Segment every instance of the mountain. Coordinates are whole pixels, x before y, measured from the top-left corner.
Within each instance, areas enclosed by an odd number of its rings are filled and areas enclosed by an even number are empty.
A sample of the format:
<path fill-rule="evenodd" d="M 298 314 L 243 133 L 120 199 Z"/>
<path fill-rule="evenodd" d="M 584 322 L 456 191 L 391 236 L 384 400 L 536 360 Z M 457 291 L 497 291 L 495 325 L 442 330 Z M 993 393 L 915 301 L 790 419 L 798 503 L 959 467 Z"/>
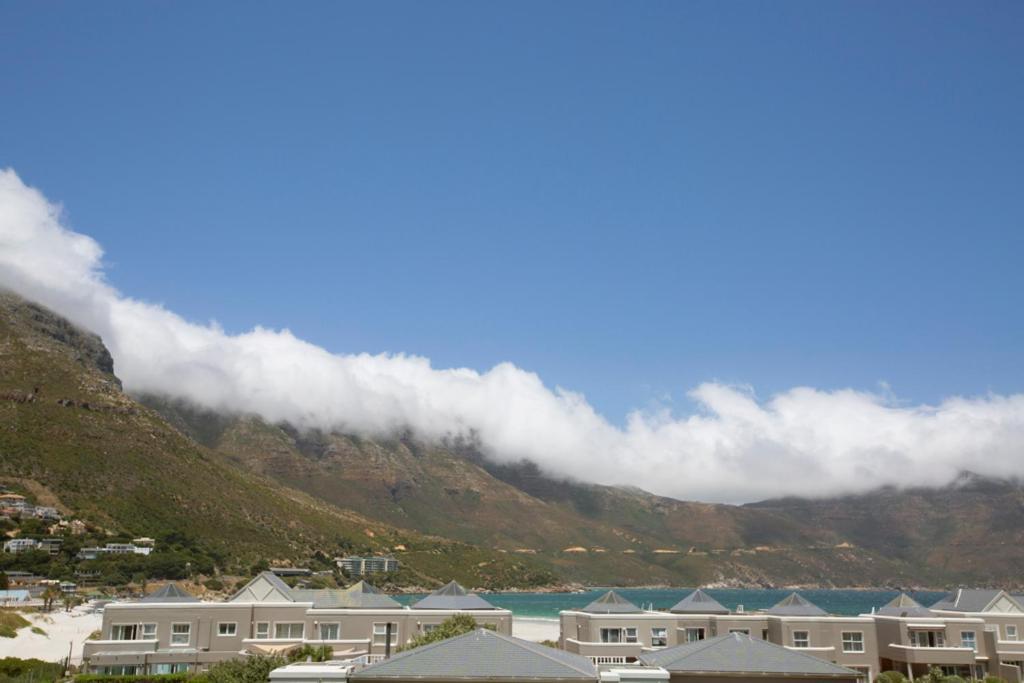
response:
<path fill-rule="evenodd" d="M 381 521 L 537 559 L 564 579 L 588 583 L 693 585 L 706 583 L 864 585 L 910 582 L 913 564 L 890 559 L 850 544 L 844 536 L 792 515 L 737 506 L 684 502 L 652 495 L 640 490 L 590 485 L 545 477 L 533 463 L 501 465 L 489 461 L 470 443 L 423 444 L 407 434 L 377 440 L 346 434 L 299 432 L 287 425 L 273 425 L 253 416 L 226 416 L 199 410 L 183 402 L 148 395 L 140 400 L 167 416 L 168 420 L 245 471 L 254 471 L 325 501 L 350 507 Z"/>
<path fill-rule="evenodd" d="M 860 546 L 871 548 L 883 556 L 915 566 L 916 582 L 932 585 L 951 583 L 1021 586 L 1020 567 L 1024 566 L 1024 487 L 1019 480 L 996 480 L 965 473 L 955 481 L 942 488 L 907 487 L 903 489 L 887 488 L 863 495 L 815 500 L 789 498 L 748 505 L 750 509 L 816 521 Z"/>
<path fill-rule="evenodd" d="M 476 587 L 532 586 L 560 581 L 631 585 L 670 584 L 805 585 L 842 586 L 991 584 L 1021 586 L 1016 568 L 1024 564 L 1024 494 L 1019 483 L 969 477 L 941 489 L 887 489 L 864 495 L 815 500 L 783 499 L 741 506 L 683 502 L 631 488 L 599 486 L 548 477 L 533 463 L 498 464 L 486 458 L 471 440 L 427 444 L 401 432 L 388 438 L 299 430 L 250 415 L 213 413 L 167 397 L 125 395 L 103 342 L 49 311 L 10 294 L 0 293 L 0 483 L 14 484 L 97 525 L 144 536 L 172 532 L 199 537 L 228 570 L 242 570 L 258 559 L 304 563 L 318 553 L 394 551 L 407 569 L 401 581 L 428 586 L 452 578 Z"/>
<path fill-rule="evenodd" d="M 113 531 L 157 537 L 172 535 L 195 538 L 232 573 L 245 573 L 255 560 L 306 562 L 319 551 L 328 555 L 349 550 L 369 552 L 406 547 L 407 581 L 427 586 L 455 577 L 469 585 L 497 587 L 551 582 L 554 577 L 531 558 L 516 557 L 399 528 L 324 501 L 240 467 L 236 467 L 169 424 L 162 416 L 123 393 L 109 354 L 99 338 L 80 329 L 42 307 L 0 291 L 0 483 L 16 486 L 67 513 Z"/>

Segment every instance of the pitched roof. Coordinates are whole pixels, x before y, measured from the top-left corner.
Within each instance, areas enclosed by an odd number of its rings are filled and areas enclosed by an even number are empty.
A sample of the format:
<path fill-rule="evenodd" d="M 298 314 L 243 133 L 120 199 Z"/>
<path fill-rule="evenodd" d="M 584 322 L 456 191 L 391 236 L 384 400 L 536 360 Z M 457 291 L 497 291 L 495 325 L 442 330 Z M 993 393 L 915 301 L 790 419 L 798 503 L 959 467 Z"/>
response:
<path fill-rule="evenodd" d="M 314 608 L 328 609 L 335 608 L 354 608 L 359 609 L 382 608 L 401 609 L 401 604 L 364 581 L 360 581 L 347 588 L 343 589 L 293 590 L 291 592 L 295 600 L 301 602 L 312 602 Z"/>
<path fill-rule="evenodd" d="M 765 610 L 766 613 L 779 616 L 828 616 L 826 612 L 797 593 L 794 592 L 772 607 Z"/>
<path fill-rule="evenodd" d="M 165 603 L 184 602 L 198 602 L 200 600 L 183 589 L 176 583 L 171 582 L 166 584 L 155 591 L 148 594 L 139 600 L 139 602 Z"/>
<path fill-rule="evenodd" d="M 731 633 L 713 638 L 680 645 L 667 649 L 641 654 L 639 659 L 644 664 L 662 667 L 673 673 L 716 673 L 787 674 L 793 676 L 852 678 L 857 677 L 858 673 L 820 658 L 796 651 L 740 633 Z"/>
<path fill-rule="evenodd" d="M 676 613 L 707 614 L 728 614 L 729 610 L 716 600 L 701 589 L 697 589 L 682 599 L 672 607 L 670 611 Z"/>
<path fill-rule="evenodd" d="M 1019 601 L 1001 589 L 960 589 L 946 596 L 932 606 L 932 610 L 938 610 L 964 612 L 983 612 L 1002 598 L 1007 598 L 1011 607 L 1016 608 L 1012 611 L 1020 611 L 1024 612 L 1024 608 Z"/>
<path fill-rule="evenodd" d="M 595 666 L 588 658 L 480 628 L 465 634 L 403 652 L 350 675 L 352 680 L 405 679 L 475 680 L 486 679 L 571 679 L 596 681 L 598 674 Z"/>
<path fill-rule="evenodd" d="M 251 580 L 231 597 L 229 601 L 272 602 L 294 602 L 295 598 L 292 593 L 292 589 L 277 576 L 270 571 L 263 571 Z"/>
<path fill-rule="evenodd" d="M 614 590 L 610 590 L 599 598 L 593 601 L 581 610 L 583 612 L 604 614 L 619 613 L 639 613 L 642 611 L 638 607 L 618 594 Z"/>
<path fill-rule="evenodd" d="M 475 594 L 467 592 L 460 584 L 453 580 L 412 605 L 414 609 L 476 610 L 490 610 L 497 608 L 492 604 Z"/>
<path fill-rule="evenodd" d="M 905 593 L 901 592 L 898 596 L 884 606 L 877 610 L 876 614 L 884 616 L 911 617 L 929 617 L 934 616 L 934 613 L 921 605 Z"/>

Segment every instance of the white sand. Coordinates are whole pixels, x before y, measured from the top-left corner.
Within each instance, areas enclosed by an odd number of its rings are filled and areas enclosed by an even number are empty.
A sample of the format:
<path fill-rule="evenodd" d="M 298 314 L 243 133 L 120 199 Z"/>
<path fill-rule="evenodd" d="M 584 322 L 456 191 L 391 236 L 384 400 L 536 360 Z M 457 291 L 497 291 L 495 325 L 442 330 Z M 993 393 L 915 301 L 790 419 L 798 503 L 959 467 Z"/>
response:
<path fill-rule="evenodd" d="M 91 612 L 85 607 L 77 607 L 69 613 L 59 609 L 49 613 L 30 612 L 21 614 L 30 621 L 32 625 L 18 630 L 16 638 L 0 638 L 0 657 L 36 658 L 41 660 L 53 662 L 63 661 L 68 655 L 69 645 L 72 645 L 72 664 L 81 663 L 84 642 L 92 632 L 101 629 L 102 615 Z M 39 635 L 31 631 L 31 626 L 37 626 L 46 632 L 46 636 Z"/>
<path fill-rule="evenodd" d="M 536 642 L 547 640 L 558 641 L 560 626 L 558 619 L 548 618 L 522 617 L 515 616 L 513 620 L 513 636 L 526 640 Z"/>

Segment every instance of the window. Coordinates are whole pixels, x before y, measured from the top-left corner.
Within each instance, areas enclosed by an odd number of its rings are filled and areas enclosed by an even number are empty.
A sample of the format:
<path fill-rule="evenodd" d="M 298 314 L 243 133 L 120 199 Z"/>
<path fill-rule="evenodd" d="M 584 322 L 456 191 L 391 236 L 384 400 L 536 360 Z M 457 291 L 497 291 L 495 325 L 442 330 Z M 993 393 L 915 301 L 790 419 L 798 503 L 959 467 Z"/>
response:
<path fill-rule="evenodd" d="M 685 636 L 686 642 L 696 642 L 705 639 L 705 629 L 702 627 L 691 627 L 685 629 Z"/>
<path fill-rule="evenodd" d="M 163 663 L 153 665 L 153 669 L 152 673 L 157 674 L 163 674 L 182 673 L 187 672 L 189 665 L 186 663 L 179 663 L 171 664 Z"/>
<path fill-rule="evenodd" d="M 638 629 L 635 627 L 628 627 L 625 629 L 625 643 L 638 643 Z"/>
<path fill-rule="evenodd" d="M 134 624 L 113 624 L 111 630 L 111 640 L 136 640 L 138 633 L 138 626 Z"/>
<path fill-rule="evenodd" d="M 932 631 L 919 630 L 910 632 L 910 642 L 912 646 L 926 648 L 945 647 L 944 633 L 941 631 Z"/>
<path fill-rule="evenodd" d="M 147 624 L 142 624 L 142 640 L 153 640 L 157 639 L 157 625 L 153 623 Z"/>
<path fill-rule="evenodd" d="M 187 646 L 190 642 L 190 638 L 191 624 L 187 623 L 177 623 L 172 625 L 171 632 L 170 646 Z"/>
<path fill-rule="evenodd" d="M 810 647 L 809 636 L 809 631 L 793 631 L 792 638 L 793 636 L 793 647 L 798 648 L 806 648 Z"/>
<path fill-rule="evenodd" d="M 319 639 L 326 641 L 334 641 L 339 640 L 340 627 L 340 623 L 321 623 L 319 626 Z"/>
<path fill-rule="evenodd" d="M 373 623 L 373 644 L 382 646 L 386 644 L 387 636 L 387 623 Z M 396 646 L 398 642 L 398 623 L 391 623 L 391 645 Z"/>
<path fill-rule="evenodd" d="M 735 629 L 729 629 L 729 633 L 732 634 L 740 634 L 749 635 L 749 629 L 742 629 L 739 628 Z"/>
<path fill-rule="evenodd" d="M 871 668 L 864 666 L 850 666 L 850 668 L 856 671 L 860 674 L 859 679 L 860 683 L 870 683 L 871 679 Z"/>
<path fill-rule="evenodd" d="M 424 633 L 429 633 L 439 628 L 440 624 L 425 624 L 421 627 Z"/>
<path fill-rule="evenodd" d="M 137 675 L 139 667 L 132 665 L 115 665 L 113 666 L 103 667 L 103 673 L 107 675 L 117 676 L 128 675 Z"/>
<path fill-rule="evenodd" d="M 667 629 L 663 627 L 655 627 L 651 629 L 651 647 L 665 647 L 667 644 Z"/>
<path fill-rule="evenodd" d="M 769 638 L 769 633 L 768 629 L 762 629 L 761 632 L 761 639 L 767 641 Z"/>
<path fill-rule="evenodd" d="M 860 653 L 864 652 L 864 640 L 862 632 L 842 632 L 842 649 L 844 653 Z"/>
<path fill-rule="evenodd" d="M 217 632 L 218 636 L 235 636 L 237 632 L 237 624 L 234 622 L 220 622 L 218 625 L 218 630 Z"/>
<path fill-rule="evenodd" d="M 275 623 L 274 639 L 289 639 L 291 640 L 303 638 L 304 627 L 304 623 Z"/>
<path fill-rule="evenodd" d="M 961 631 L 961 647 L 970 648 L 977 651 L 976 638 L 976 631 Z"/>
<path fill-rule="evenodd" d="M 1009 625 L 1009 624 L 1005 626 L 1005 634 L 1006 640 L 1010 641 L 1014 641 L 1018 640 L 1018 630 L 1016 625 Z"/>
<path fill-rule="evenodd" d="M 268 622 L 257 622 L 255 626 L 255 639 L 269 639 L 270 635 L 270 626 Z"/>
<path fill-rule="evenodd" d="M 622 637 L 622 629 L 616 628 L 600 628 L 600 642 L 605 643 L 618 643 L 623 642 Z"/>

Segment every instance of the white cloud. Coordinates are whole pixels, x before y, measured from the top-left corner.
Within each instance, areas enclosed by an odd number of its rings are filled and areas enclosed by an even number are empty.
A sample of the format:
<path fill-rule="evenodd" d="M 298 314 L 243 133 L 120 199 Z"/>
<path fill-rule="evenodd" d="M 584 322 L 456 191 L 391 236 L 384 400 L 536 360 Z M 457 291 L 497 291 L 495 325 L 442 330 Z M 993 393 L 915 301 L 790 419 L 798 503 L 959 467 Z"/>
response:
<path fill-rule="evenodd" d="M 944 485 L 963 469 L 996 476 L 1019 474 L 1024 436 L 1024 395 L 949 398 L 936 406 L 902 406 L 888 392 L 826 391 L 798 387 L 759 402 L 750 389 L 706 382 L 689 392 L 702 411 L 679 419 L 666 411 L 637 411 L 629 415 L 624 429 L 612 425 L 596 413 L 581 394 L 547 387 L 538 376 L 505 362 L 483 373 L 467 369 L 434 369 L 427 358 L 407 355 L 332 354 L 289 333 L 257 327 L 245 334 L 229 335 L 214 325 L 196 325 L 159 306 L 124 297 L 104 279 L 101 248 L 93 239 L 64 227 L 60 209 L 10 171 L 0 171 L 0 284 L 50 307 L 103 337 L 115 360 L 115 369 L 129 391 L 166 393 L 211 408 L 257 413 L 272 421 L 286 420 L 298 426 L 381 434 L 407 427 L 426 440 L 474 432 L 490 457 L 501 460 L 532 459 L 550 472 L 607 484 L 628 483 L 678 498 L 736 502 L 789 494 L 820 495 L 868 490 L 886 484 Z"/>

